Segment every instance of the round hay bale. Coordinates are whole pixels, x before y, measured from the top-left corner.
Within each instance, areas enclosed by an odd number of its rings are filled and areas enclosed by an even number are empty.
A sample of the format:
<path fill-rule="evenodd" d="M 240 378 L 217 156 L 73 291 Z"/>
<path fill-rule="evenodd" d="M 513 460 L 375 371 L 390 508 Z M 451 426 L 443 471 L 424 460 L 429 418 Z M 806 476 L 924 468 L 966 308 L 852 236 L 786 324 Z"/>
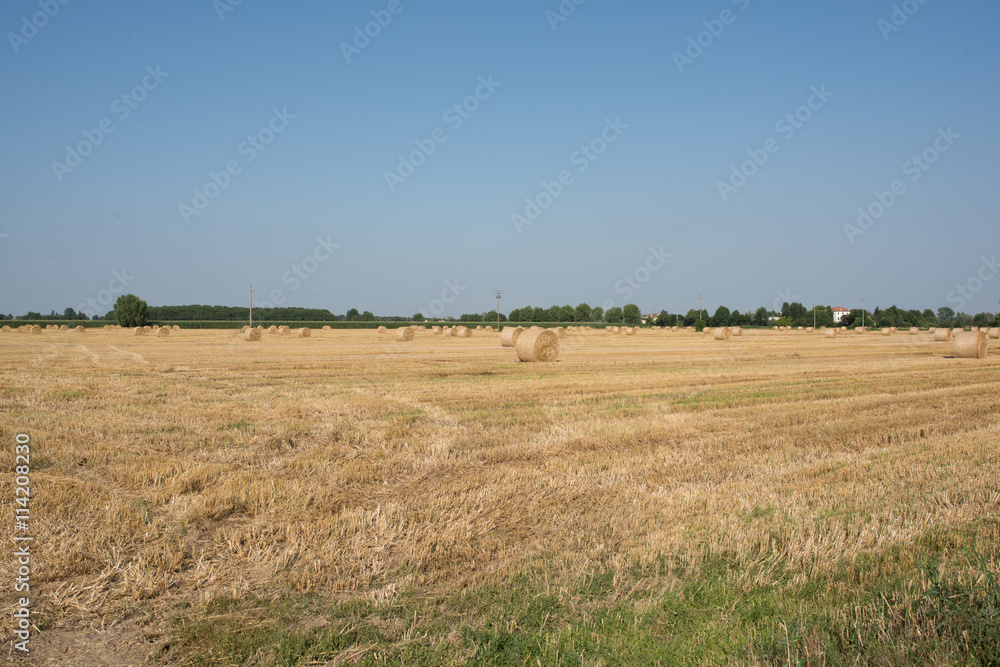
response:
<path fill-rule="evenodd" d="M 148 325 L 147 325 L 143 327 L 144 331 L 148 333 L 151 331 L 151 327 Z"/>
<path fill-rule="evenodd" d="M 81 333 L 85 333 L 87 328 L 81 325 L 79 325 L 74 328 L 74 332 Z"/>
<path fill-rule="evenodd" d="M 291 328 L 286 325 L 284 325 L 279 327 L 278 331 L 280 335 L 284 336 L 292 334 L 291 333 Z"/>
<path fill-rule="evenodd" d="M 953 336 L 957 336 L 959 334 L 964 332 L 964 328 L 954 328 L 952 331 Z"/>
<path fill-rule="evenodd" d="M 250 342 L 258 342 L 262 341 L 263 333 L 261 329 L 254 328 L 243 332 L 243 340 Z"/>
<path fill-rule="evenodd" d="M 484 329 L 482 325 L 478 325 L 476 328 L 476 330 L 482 331 Z"/>
<path fill-rule="evenodd" d="M 812 333 L 814 332 L 814 328 L 812 327 L 807 327 L 806 330 L 807 333 Z"/>
<path fill-rule="evenodd" d="M 64 324 L 59 327 L 59 331 L 63 331 L 64 332 L 68 331 L 68 325 Z"/>
<path fill-rule="evenodd" d="M 866 328 L 862 327 L 857 327 L 855 330 L 855 332 L 859 334 L 863 334 L 866 333 Z"/>
<path fill-rule="evenodd" d="M 400 327 L 396 329 L 394 334 L 396 341 L 403 342 L 409 342 L 414 340 L 415 332 L 411 327 Z"/>
<path fill-rule="evenodd" d="M 158 330 L 156 335 L 159 337 L 165 337 L 169 335 L 171 331 L 172 330 L 168 327 L 163 327 Z"/>
<path fill-rule="evenodd" d="M 935 333 L 937 328 L 935 327 L 929 327 L 928 332 L 932 334 L 934 334 Z"/>
<path fill-rule="evenodd" d="M 471 337 L 473 330 L 469 328 L 464 326 L 459 326 L 457 330 L 456 336 L 460 338 L 467 338 Z"/>
<path fill-rule="evenodd" d="M 691 332 L 695 331 L 695 327 L 693 326 L 687 326 L 685 329 L 686 331 Z"/>
<path fill-rule="evenodd" d="M 910 335 L 915 335 L 919 333 L 919 328 L 917 327 L 912 327 L 908 330 Z"/>
<path fill-rule="evenodd" d="M 29 332 L 31 334 L 41 334 L 41 327 L 38 325 L 34 325 L 30 327 Z"/>
<path fill-rule="evenodd" d="M 485 329 L 486 332 L 493 332 L 493 330 L 492 326 L 486 326 Z"/>
<path fill-rule="evenodd" d="M 605 327 L 606 332 L 607 331 L 611 331 L 612 329 L 613 328 L 609 325 Z"/>
<path fill-rule="evenodd" d="M 324 325 L 322 328 L 323 331 L 328 331 L 332 330 L 331 326 L 329 325 Z"/>
<path fill-rule="evenodd" d="M 387 332 L 387 328 L 384 326 L 379 326 L 377 330 L 377 331 L 379 334 L 383 334 Z"/>
<path fill-rule="evenodd" d="M 11 329 L 9 325 L 4 325 L 0 331 L 2 331 L 4 333 L 10 333 Z"/>
<path fill-rule="evenodd" d="M 946 328 L 938 328 L 934 333 L 934 340 L 940 342 L 946 342 L 952 339 L 952 331 Z"/>
<path fill-rule="evenodd" d="M 734 336 L 742 336 L 743 332 L 743 331 L 741 327 L 733 327 L 731 330 L 731 335 Z"/>
<path fill-rule="evenodd" d="M 779 329 L 780 328 L 776 325 L 775 325 L 771 328 L 775 331 L 778 331 Z"/>
<path fill-rule="evenodd" d="M 443 331 L 442 327 L 438 326 L 433 326 L 431 332 L 432 330 L 432 334 L 439 335 L 443 335 Z"/>
<path fill-rule="evenodd" d="M 146 331 L 143 327 L 135 327 L 133 330 L 133 335 L 140 336 L 145 335 Z"/>
<path fill-rule="evenodd" d="M 979 328 L 975 326 L 971 326 L 973 327 L 970 327 L 970 331 L 974 333 L 979 331 Z"/>
<path fill-rule="evenodd" d="M 705 327 L 702 331 L 702 333 L 707 335 L 709 336 L 713 335 L 714 328 L 710 327 Z"/>
<path fill-rule="evenodd" d="M 517 338 L 515 345 L 515 351 L 519 360 L 523 362 L 552 362 L 557 360 L 559 351 L 559 338 L 553 331 L 539 328 L 522 332 Z"/>
<path fill-rule="evenodd" d="M 982 359 L 987 357 L 987 340 L 985 332 L 978 331 L 974 332 L 963 332 L 955 336 L 955 358 L 967 358 Z"/>
<path fill-rule="evenodd" d="M 799 327 L 798 325 L 798 330 L 801 331 L 805 330 L 804 329 L 804 327 L 800 325 Z"/>
<path fill-rule="evenodd" d="M 179 325 L 174 325 L 171 327 L 173 331 L 179 331 L 180 329 Z M 261 329 L 264 327 L 260 327 Z"/>
<path fill-rule="evenodd" d="M 278 334 L 279 330 L 277 326 L 273 325 L 272 325 L 268 327 L 268 333 L 271 334 Z"/>
<path fill-rule="evenodd" d="M 565 338 L 566 334 L 566 329 L 563 327 L 556 327 L 552 329 L 560 339 Z"/>
<path fill-rule="evenodd" d="M 679 329 L 679 327 L 677 326 L 673 326 L 669 329 L 673 332 L 677 332 Z"/>
<path fill-rule="evenodd" d="M 633 327 L 625 327 L 623 331 L 625 336 L 631 336 L 636 334 L 636 329 Z"/>
<path fill-rule="evenodd" d="M 616 326 L 614 327 L 612 327 L 611 332 L 616 334 L 621 333 L 621 328 Z"/>
<path fill-rule="evenodd" d="M 727 327 L 718 327 L 713 330 L 713 336 L 715 340 L 728 340 L 731 335 L 731 329 Z"/>
<path fill-rule="evenodd" d="M 297 335 L 300 338 L 304 338 L 311 337 L 311 329 L 307 327 L 298 328 Z"/>
<path fill-rule="evenodd" d="M 988 330 L 988 338 L 993 339 L 1000 339 L 1000 328 L 995 327 Z"/>
<path fill-rule="evenodd" d="M 881 335 L 884 336 L 889 336 L 893 333 L 891 328 L 882 328 L 881 331 Z"/>
<path fill-rule="evenodd" d="M 448 336 L 454 337 L 457 336 L 458 332 L 458 327 L 449 327 L 448 334 Z"/>
<path fill-rule="evenodd" d="M 519 326 L 507 326 L 502 329 L 500 336 L 500 342 L 502 347 L 515 347 L 518 338 L 525 329 Z"/>
<path fill-rule="evenodd" d="M 838 334 L 839 333 L 837 329 L 827 329 L 825 332 L 825 337 L 828 338 L 836 338 Z"/>
<path fill-rule="evenodd" d="M 241 333 L 245 333 L 244 334 L 252 328 L 248 325 L 244 325 L 241 329 Z"/>
<path fill-rule="evenodd" d="M 847 326 L 841 326 L 840 328 L 841 332 L 847 332 L 848 330 Z"/>

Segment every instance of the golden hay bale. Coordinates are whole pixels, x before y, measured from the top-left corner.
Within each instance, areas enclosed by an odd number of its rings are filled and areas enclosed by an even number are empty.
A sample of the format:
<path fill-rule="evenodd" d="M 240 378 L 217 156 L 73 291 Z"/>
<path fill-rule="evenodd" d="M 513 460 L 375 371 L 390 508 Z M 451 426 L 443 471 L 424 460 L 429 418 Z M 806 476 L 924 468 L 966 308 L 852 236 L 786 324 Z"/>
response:
<path fill-rule="evenodd" d="M 458 331 L 458 327 L 453 326 L 448 329 L 447 335 L 453 337 L 457 336 Z"/>
<path fill-rule="evenodd" d="M 612 326 L 609 325 L 605 327 L 606 332 L 607 331 L 611 331 L 612 330 Z"/>
<path fill-rule="evenodd" d="M 611 328 L 611 332 L 616 334 L 621 333 L 621 328 L 616 326 Z"/>
<path fill-rule="evenodd" d="M 732 333 L 730 328 L 726 327 L 718 327 L 713 330 L 713 338 L 716 340 L 728 340 Z"/>
<path fill-rule="evenodd" d="M 703 334 L 712 335 L 713 333 L 713 328 L 711 327 L 704 327 L 702 331 Z"/>
<path fill-rule="evenodd" d="M 431 332 L 432 330 L 432 334 L 439 335 L 443 335 L 444 331 L 441 326 L 433 326 Z"/>
<path fill-rule="evenodd" d="M 143 327 L 135 327 L 133 330 L 133 335 L 139 336 L 144 335 L 145 335 L 146 331 Z"/>
<path fill-rule="evenodd" d="M 68 325 L 64 324 L 59 327 L 59 331 L 68 331 Z"/>
<path fill-rule="evenodd" d="M 624 335 L 629 336 L 635 335 L 637 330 L 633 327 L 625 327 L 623 331 Z"/>
<path fill-rule="evenodd" d="M 411 327 L 400 327 L 395 330 L 394 334 L 396 341 L 403 342 L 409 342 L 414 340 L 415 332 Z"/>
<path fill-rule="evenodd" d="M 934 334 L 935 333 L 937 328 L 935 327 L 929 327 L 928 332 L 932 334 Z"/>
<path fill-rule="evenodd" d="M 993 339 L 1000 339 L 1000 328 L 995 327 L 988 330 L 988 338 Z"/>
<path fill-rule="evenodd" d="M 252 328 L 248 325 L 244 325 L 241 329 L 241 333 L 245 333 L 244 334 Z"/>
<path fill-rule="evenodd" d="M 805 330 L 804 329 L 804 327 L 800 325 L 799 327 L 798 325 L 798 330 L 801 331 Z"/>
<path fill-rule="evenodd" d="M 41 332 L 41 327 L 38 325 L 34 325 L 30 327 L 29 332 L 31 334 L 40 334 Z"/>
<path fill-rule="evenodd" d="M 695 327 L 693 326 L 688 326 L 684 329 L 689 332 L 694 331 L 695 331 Z"/>
<path fill-rule="evenodd" d="M 270 325 L 267 330 L 269 334 L 278 334 L 279 330 L 277 326 L 273 325 Z"/>
<path fill-rule="evenodd" d="M 297 336 L 300 338 L 304 338 L 311 337 L 311 329 L 307 327 L 302 327 L 297 330 Z"/>
<path fill-rule="evenodd" d="M 74 332 L 81 333 L 85 333 L 87 328 L 81 325 L 79 325 L 74 328 Z"/>
<path fill-rule="evenodd" d="M 168 327 L 161 327 L 157 332 L 157 336 L 160 337 L 164 337 L 169 335 L 171 331 L 172 330 Z"/>
<path fill-rule="evenodd" d="M 731 335 L 734 336 L 742 336 L 743 332 L 743 331 L 741 327 L 733 327 L 731 330 Z"/>
<path fill-rule="evenodd" d="M 174 325 L 171 327 L 173 331 L 179 331 L 180 329 L 179 325 Z M 260 327 L 261 329 L 263 328 L 261 327 Z"/>
<path fill-rule="evenodd" d="M 387 332 L 387 328 L 384 326 L 379 326 L 377 330 L 377 331 L 379 334 L 383 334 Z"/>
<path fill-rule="evenodd" d="M 981 331 L 974 332 L 965 332 L 958 334 L 955 338 L 955 358 L 967 358 L 982 359 L 987 357 L 987 340 L 986 333 Z"/>
<path fill-rule="evenodd" d="M 956 336 L 959 334 L 964 332 L 964 328 L 957 328 L 959 327 L 952 329 L 952 334 Z"/>
<path fill-rule="evenodd" d="M 979 331 L 979 328 L 975 326 L 971 326 L 973 327 L 970 327 L 970 331 L 974 333 Z"/>
<path fill-rule="evenodd" d="M 490 332 L 494 331 L 493 330 L 492 326 L 486 326 L 485 329 L 485 331 Z"/>
<path fill-rule="evenodd" d="M 559 338 L 565 338 L 566 334 L 566 330 L 562 327 L 556 327 L 552 329 L 556 334 Z"/>
<path fill-rule="evenodd" d="M 524 328 L 519 326 L 507 326 L 502 329 L 500 336 L 500 342 L 502 347 L 515 347 L 518 338 L 524 330 Z"/>
<path fill-rule="evenodd" d="M 669 329 L 673 332 L 677 332 L 679 329 L 679 327 L 677 326 L 673 326 Z"/>
<path fill-rule="evenodd" d="M 284 325 L 278 328 L 279 335 L 285 336 L 291 334 L 291 330 L 289 326 L 285 325 Z"/>
<path fill-rule="evenodd" d="M 945 342 L 951 340 L 952 336 L 951 330 L 944 328 L 938 328 L 934 333 L 934 341 Z"/>
<path fill-rule="evenodd" d="M 261 329 L 254 328 L 243 332 L 243 340 L 250 342 L 258 342 L 262 341 L 263 333 Z"/>
<path fill-rule="evenodd" d="M 559 350 L 559 338 L 553 331 L 539 328 L 523 332 L 516 338 L 515 351 L 519 360 L 523 362 L 548 362 L 557 361 Z"/>
<path fill-rule="evenodd" d="M 4 333 L 8 333 L 12 330 L 11 329 L 9 325 L 4 325 L 0 331 L 2 331 Z"/>
<path fill-rule="evenodd" d="M 151 327 L 148 325 L 147 325 L 143 327 L 144 331 L 148 333 L 149 332 L 151 331 Z"/>
<path fill-rule="evenodd" d="M 456 336 L 460 338 L 467 338 L 471 337 L 473 330 L 469 328 L 464 326 L 459 326 L 457 330 Z"/>
<path fill-rule="evenodd" d="M 881 331 L 881 335 L 884 336 L 889 336 L 893 333 L 891 328 L 882 328 Z"/>
<path fill-rule="evenodd" d="M 780 328 L 776 325 L 775 325 L 771 328 L 775 331 L 778 331 L 779 329 Z"/>
<path fill-rule="evenodd" d="M 910 335 L 915 335 L 919 333 L 919 328 L 917 327 L 912 327 L 908 330 Z"/>
<path fill-rule="evenodd" d="M 808 333 L 810 333 L 814 332 L 814 328 L 812 327 L 807 327 L 805 331 Z"/>
<path fill-rule="evenodd" d="M 839 333 L 837 329 L 827 329 L 825 332 L 825 337 L 828 338 L 833 338 L 837 337 L 838 333 Z"/>
<path fill-rule="evenodd" d="M 484 329 L 485 328 L 481 325 L 478 325 L 476 328 L 476 330 L 480 330 L 480 331 Z"/>
<path fill-rule="evenodd" d="M 866 333 L 866 328 L 864 327 L 855 327 L 855 332 L 859 334 L 863 334 Z"/>

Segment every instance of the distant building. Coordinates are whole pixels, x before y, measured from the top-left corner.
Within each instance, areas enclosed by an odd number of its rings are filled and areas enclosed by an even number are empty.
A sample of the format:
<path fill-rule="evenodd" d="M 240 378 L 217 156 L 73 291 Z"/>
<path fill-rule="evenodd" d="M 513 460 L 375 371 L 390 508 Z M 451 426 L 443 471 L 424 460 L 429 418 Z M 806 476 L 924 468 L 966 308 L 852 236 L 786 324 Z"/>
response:
<path fill-rule="evenodd" d="M 832 307 L 833 319 L 835 323 L 840 323 L 844 316 L 850 313 L 850 309 L 845 308 L 841 307 Z"/>

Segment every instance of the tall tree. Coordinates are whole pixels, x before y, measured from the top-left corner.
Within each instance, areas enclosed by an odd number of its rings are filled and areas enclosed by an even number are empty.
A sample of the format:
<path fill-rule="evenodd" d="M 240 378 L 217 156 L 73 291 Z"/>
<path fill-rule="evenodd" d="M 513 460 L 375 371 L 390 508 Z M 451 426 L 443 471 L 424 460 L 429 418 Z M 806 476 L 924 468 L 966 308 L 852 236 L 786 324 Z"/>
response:
<path fill-rule="evenodd" d="M 641 324 L 642 316 L 640 309 L 636 304 L 626 304 L 622 310 L 623 318 L 629 326 L 637 326 Z"/>
<path fill-rule="evenodd" d="M 114 307 L 114 311 L 116 322 L 123 327 L 133 327 L 146 325 L 147 319 L 147 311 L 148 307 L 147 303 L 133 294 L 126 294 L 118 297 Z"/>

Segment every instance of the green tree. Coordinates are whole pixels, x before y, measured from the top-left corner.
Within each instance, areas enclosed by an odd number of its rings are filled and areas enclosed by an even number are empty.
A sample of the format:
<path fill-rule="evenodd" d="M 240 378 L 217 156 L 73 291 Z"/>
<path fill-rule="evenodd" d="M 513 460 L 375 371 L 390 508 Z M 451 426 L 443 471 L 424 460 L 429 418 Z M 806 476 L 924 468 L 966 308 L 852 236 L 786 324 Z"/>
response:
<path fill-rule="evenodd" d="M 604 321 L 605 315 L 602 307 L 594 307 L 591 313 L 591 321 L 598 322 Z"/>
<path fill-rule="evenodd" d="M 731 313 L 727 307 L 720 305 L 710 319 L 710 325 L 714 327 L 725 327 L 730 325 Z"/>
<path fill-rule="evenodd" d="M 147 312 L 148 306 L 145 301 L 132 294 L 126 294 L 118 297 L 114 307 L 114 311 L 116 322 L 123 327 L 129 327 L 144 326 L 147 321 Z"/>
<path fill-rule="evenodd" d="M 947 326 L 952 323 L 952 322 L 955 317 L 955 311 L 948 307 L 942 307 L 937 310 L 937 317 L 942 326 Z"/>
<path fill-rule="evenodd" d="M 352 308 L 347 311 L 345 316 L 345 320 L 350 321 L 354 321 L 360 319 L 360 313 L 357 308 Z"/>
<path fill-rule="evenodd" d="M 360 320 L 365 321 L 375 321 L 375 316 L 371 312 L 366 310 L 360 315 Z"/>
<path fill-rule="evenodd" d="M 576 322 L 590 322 L 592 315 L 592 309 L 587 303 L 581 303 L 576 308 L 574 312 L 574 318 Z"/>
<path fill-rule="evenodd" d="M 622 310 L 623 317 L 629 326 L 637 326 L 641 324 L 642 316 L 640 309 L 636 304 L 626 304 Z"/>
<path fill-rule="evenodd" d="M 666 310 L 662 310 L 653 323 L 657 326 L 665 327 L 666 326 L 672 326 L 674 323 L 674 319 Z"/>
<path fill-rule="evenodd" d="M 558 322 L 571 322 L 575 321 L 575 310 L 571 305 L 566 305 L 559 308 L 559 317 Z"/>
<path fill-rule="evenodd" d="M 532 310 L 531 322 L 542 322 L 546 321 L 547 311 L 539 307 L 534 307 Z"/>
<path fill-rule="evenodd" d="M 416 322 L 422 322 L 426 321 L 424 315 L 420 313 L 416 313 L 412 316 L 412 320 Z"/>
<path fill-rule="evenodd" d="M 751 319 L 751 324 L 754 326 L 766 326 L 768 322 L 769 312 L 767 308 L 762 306 L 757 309 Z"/>
<path fill-rule="evenodd" d="M 605 320 L 607 323 L 616 325 L 621 324 L 624 320 L 624 316 L 622 308 L 615 306 L 607 310 L 605 314 Z"/>

